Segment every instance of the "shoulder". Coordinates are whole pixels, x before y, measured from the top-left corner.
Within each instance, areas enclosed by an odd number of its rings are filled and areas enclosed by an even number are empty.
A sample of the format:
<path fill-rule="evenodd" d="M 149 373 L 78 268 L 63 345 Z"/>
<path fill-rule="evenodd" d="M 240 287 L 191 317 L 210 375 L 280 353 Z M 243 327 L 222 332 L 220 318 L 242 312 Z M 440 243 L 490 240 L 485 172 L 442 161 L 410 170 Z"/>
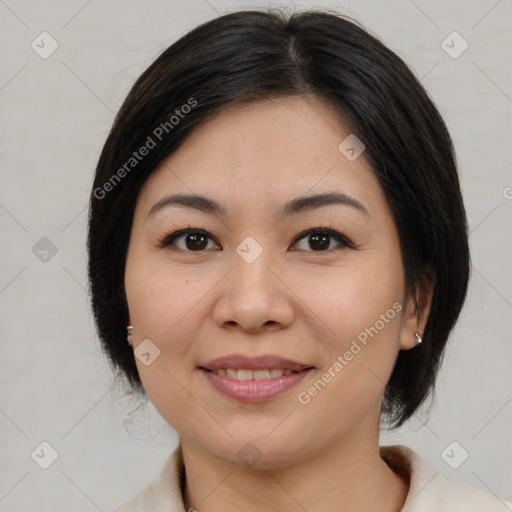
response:
<path fill-rule="evenodd" d="M 149 485 L 130 500 L 113 510 L 113 512 L 153 512 L 161 510 L 165 510 L 171 512 L 186 512 L 183 503 L 181 491 L 182 467 L 182 456 L 180 446 L 177 446 L 174 450 L 168 457 L 158 478 Z"/>
<path fill-rule="evenodd" d="M 492 494 L 475 487 L 458 482 L 449 480 L 439 471 L 429 464 L 414 451 L 404 446 L 386 446 L 380 448 L 381 456 L 394 471 L 410 479 L 410 486 L 406 501 L 402 511 L 407 512 L 501 512 L 512 511 L 512 504 L 507 502 Z"/>

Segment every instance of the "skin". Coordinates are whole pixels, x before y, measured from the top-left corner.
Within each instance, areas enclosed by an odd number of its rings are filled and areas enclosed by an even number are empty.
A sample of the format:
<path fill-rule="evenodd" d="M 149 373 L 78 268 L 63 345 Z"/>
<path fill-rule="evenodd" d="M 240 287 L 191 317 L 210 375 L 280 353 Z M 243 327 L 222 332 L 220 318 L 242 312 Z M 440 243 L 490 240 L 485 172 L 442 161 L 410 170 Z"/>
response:
<path fill-rule="evenodd" d="M 414 332 L 423 333 L 432 294 L 427 290 L 417 308 L 406 292 L 398 233 L 382 189 L 363 154 L 351 162 L 337 148 L 350 133 L 328 105 L 314 96 L 245 101 L 229 108 L 195 130 L 178 149 L 148 178 L 137 201 L 127 259 L 125 286 L 133 334 L 133 347 L 149 338 L 161 353 L 148 367 L 135 358 L 146 393 L 161 415 L 180 435 L 186 472 L 185 505 L 203 512 L 242 510 L 249 511 L 354 511 L 390 512 L 402 509 L 409 483 L 393 472 L 379 456 L 379 420 L 381 399 L 399 351 L 416 347 Z M 280 355 L 315 367 L 314 371 L 288 392 L 264 403 L 245 404 L 217 392 L 197 367 L 202 363 L 232 353 Z M 403 307 L 306 406 L 298 402 L 298 394 L 313 385 L 351 345 L 358 335 L 396 304 Z M 335 191 L 344 193 L 362 203 L 368 214 L 348 205 L 334 204 L 282 217 L 278 206 L 298 196 Z M 167 194 L 200 194 L 218 201 L 227 210 L 223 216 L 183 207 L 167 206 L 148 216 L 150 209 Z M 297 241 L 297 236 L 313 227 L 329 227 L 349 239 L 355 247 L 344 246 L 332 237 L 326 239 L 327 251 L 306 236 Z M 159 244 L 168 234 L 187 227 L 204 229 L 209 236 L 198 251 L 185 234 L 165 248 Z M 250 235 L 264 251 L 249 264 L 235 250 Z M 247 443 L 253 443 L 261 456 L 255 465 L 249 468 L 236 453 Z"/>

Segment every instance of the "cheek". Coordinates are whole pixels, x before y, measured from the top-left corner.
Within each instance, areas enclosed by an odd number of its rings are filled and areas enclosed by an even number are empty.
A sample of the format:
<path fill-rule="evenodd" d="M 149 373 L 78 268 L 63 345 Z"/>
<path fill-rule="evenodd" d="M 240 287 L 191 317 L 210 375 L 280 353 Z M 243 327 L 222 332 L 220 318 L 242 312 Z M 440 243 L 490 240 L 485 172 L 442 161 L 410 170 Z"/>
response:
<path fill-rule="evenodd" d="M 316 324 L 323 330 L 318 335 L 327 354 L 322 367 L 318 372 L 312 387 L 299 389 L 304 393 L 299 401 L 313 414 L 327 414 L 336 418 L 336 424 L 341 425 L 349 410 L 352 418 L 364 415 L 372 404 L 377 405 L 394 366 L 399 347 L 399 335 L 401 326 L 403 285 L 399 264 L 394 264 L 347 266 L 318 279 L 300 281 L 303 288 L 299 295 L 308 297 L 307 306 L 323 321 Z"/>
<path fill-rule="evenodd" d="M 313 313 L 322 321 L 317 323 L 323 331 L 321 335 L 326 347 L 333 356 L 346 347 L 363 332 L 360 338 L 364 339 L 364 333 L 375 325 L 382 338 L 392 338 L 397 341 L 398 333 L 401 303 L 403 295 L 403 280 L 399 271 L 401 266 L 395 261 L 394 263 L 370 264 L 356 264 L 330 269 L 322 275 L 311 276 L 306 278 L 297 276 L 294 287 L 299 297 L 304 297 L 305 309 L 310 317 Z"/>
<path fill-rule="evenodd" d="M 135 349 L 144 340 L 148 339 L 157 346 L 158 355 L 151 364 L 146 366 L 136 357 L 138 372 L 145 390 L 152 402 L 163 415 L 168 408 L 168 401 L 172 396 L 173 410 L 179 411 L 186 407 L 186 397 L 179 383 L 184 383 L 184 376 L 193 369 L 191 365 L 196 358 L 194 340 L 197 336 L 198 322 L 194 321 L 202 304 L 197 295 L 204 286 L 195 279 L 190 279 L 175 271 L 171 273 L 161 265 L 152 268 L 142 265 L 136 265 L 134 260 L 131 265 L 127 263 L 127 270 L 125 278 L 126 293 L 134 335 Z"/>
<path fill-rule="evenodd" d="M 200 298 L 205 292 L 205 286 L 201 280 L 184 276 L 176 271 L 171 272 L 160 264 L 151 268 L 133 262 L 126 267 L 125 286 L 131 321 L 134 326 L 135 346 L 147 339 L 154 343 L 160 352 L 151 364 L 145 366 L 139 358 L 135 358 L 138 371 L 145 390 L 152 403 L 168 423 L 181 431 L 183 420 L 183 411 L 187 411 L 188 421 L 204 423 L 200 408 L 191 407 L 190 395 L 184 389 L 189 387 L 186 376 L 193 368 L 191 364 L 196 358 L 194 341 L 200 324 L 194 320 L 200 312 L 201 304 Z"/>
<path fill-rule="evenodd" d="M 163 267 L 138 266 L 135 264 L 126 266 L 125 286 L 131 321 L 140 337 L 147 337 L 154 340 L 157 344 L 162 343 L 166 338 L 171 337 L 173 330 L 179 330 L 183 320 L 197 301 L 197 290 L 199 286 L 196 282 L 192 283 L 187 279 L 181 277 L 179 272 L 170 272 Z"/>

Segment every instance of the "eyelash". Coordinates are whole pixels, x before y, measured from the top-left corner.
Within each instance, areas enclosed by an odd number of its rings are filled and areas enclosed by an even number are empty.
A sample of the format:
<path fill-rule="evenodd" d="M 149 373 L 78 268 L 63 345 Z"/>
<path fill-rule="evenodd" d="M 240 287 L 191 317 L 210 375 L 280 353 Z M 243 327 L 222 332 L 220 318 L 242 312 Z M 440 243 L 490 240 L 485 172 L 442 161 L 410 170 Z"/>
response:
<path fill-rule="evenodd" d="M 330 226 L 311 228 L 299 234 L 294 240 L 293 244 L 295 244 L 303 239 L 307 239 L 308 235 L 320 234 L 324 234 L 329 236 L 338 242 L 338 244 L 344 247 L 355 249 L 354 244 L 342 234 L 334 230 Z M 219 245 L 209 233 L 200 228 L 191 228 L 189 225 L 187 228 L 176 231 L 170 234 L 165 235 L 158 243 L 159 247 L 163 248 L 167 248 L 174 243 L 176 239 L 188 234 L 197 234 L 205 236 Z M 332 249 L 315 251 L 310 250 L 305 252 L 321 253 L 325 253 L 329 254 L 335 251 L 336 248 Z M 184 252 L 195 253 L 205 252 L 206 250 L 193 251 L 180 249 L 176 249 Z"/>

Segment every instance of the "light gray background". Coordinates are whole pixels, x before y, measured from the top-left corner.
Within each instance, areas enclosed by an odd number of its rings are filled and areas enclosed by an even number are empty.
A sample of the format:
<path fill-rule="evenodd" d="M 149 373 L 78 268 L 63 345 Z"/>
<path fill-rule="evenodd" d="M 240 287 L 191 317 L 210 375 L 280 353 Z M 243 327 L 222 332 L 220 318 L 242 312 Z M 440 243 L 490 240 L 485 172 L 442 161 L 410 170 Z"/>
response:
<path fill-rule="evenodd" d="M 102 355 L 94 329 L 86 288 L 86 208 L 94 168 L 114 115 L 135 79 L 163 49 L 203 21 L 237 9 L 268 7 L 268 2 L 230 2 L 225 0 L 151 1 L 46 1 L 0 0 L 0 211 L 2 263 L 0 273 L 1 348 L 0 369 L 0 511 L 107 511 L 130 498 L 154 479 L 177 440 L 176 434 L 161 420 L 151 405 L 137 409 L 139 403 L 124 396 Z M 381 444 L 404 444 L 413 448 L 449 478 L 462 481 L 512 500 L 512 353 L 511 332 L 512 292 L 510 267 L 512 210 L 511 139 L 512 87 L 511 83 L 512 1 L 400 0 L 290 4 L 289 10 L 327 6 L 355 17 L 405 59 L 429 91 L 449 126 L 456 147 L 471 232 L 473 274 L 467 304 L 449 347 L 432 411 L 419 414 L 398 432 L 383 434 Z M 45 60 L 30 47 L 43 30 L 49 32 L 60 46 Z M 469 43 L 469 48 L 456 59 L 448 55 L 440 44 L 455 30 Z M 46 440 L 58 453 L 58 459 L 44 470 L 30 457 L 34 449 L 44 460 L 39 444 Z M 470 457 L 457 469 L 452 469 L 440 455 L 453 440 L 461 445 L 448 453 L 457 461 L 466 449 Z M 58 253 L 38 254 L 32 247 L 43 237 L 50 238 Z M 461 41 L 447 39 L 456 52 Z"/>

